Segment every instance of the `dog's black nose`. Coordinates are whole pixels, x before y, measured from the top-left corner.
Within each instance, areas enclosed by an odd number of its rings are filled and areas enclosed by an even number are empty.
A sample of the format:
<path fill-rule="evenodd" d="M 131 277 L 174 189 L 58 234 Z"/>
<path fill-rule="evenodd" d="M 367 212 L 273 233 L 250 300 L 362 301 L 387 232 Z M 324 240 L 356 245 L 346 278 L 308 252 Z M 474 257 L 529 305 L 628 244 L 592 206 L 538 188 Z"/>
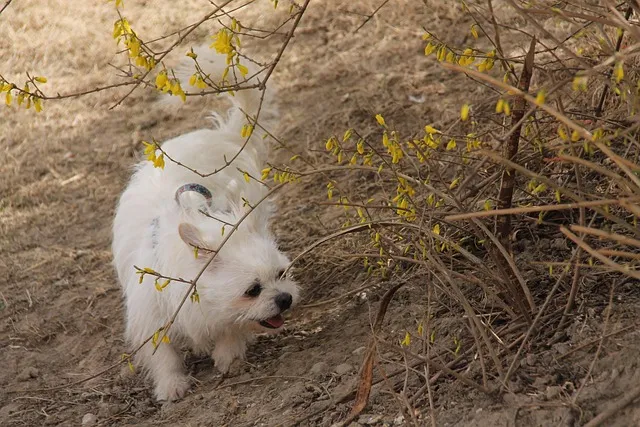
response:
<path fill-rule="evenodd" d="M 275 302 L 281 311 L 284 311 L 291 307 L 292 301 L 292 295 L 288 293 L 279 293 L 275 298 Z"/>

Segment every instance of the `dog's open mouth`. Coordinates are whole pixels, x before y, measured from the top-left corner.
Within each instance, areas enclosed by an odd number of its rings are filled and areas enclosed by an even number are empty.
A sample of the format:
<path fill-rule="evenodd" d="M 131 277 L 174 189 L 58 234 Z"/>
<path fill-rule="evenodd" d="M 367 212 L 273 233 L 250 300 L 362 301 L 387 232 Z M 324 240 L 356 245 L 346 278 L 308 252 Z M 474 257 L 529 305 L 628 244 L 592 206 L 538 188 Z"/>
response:
<path fill-rule="evenodd" d="M 284 319 L 282 315 L 278 313 L 278 315 L 272 317 L 261 321 L 258 323 L 262 326 L 266 328 L 273 329 L 277 329 L 281 327 L 284 323 Z"/>

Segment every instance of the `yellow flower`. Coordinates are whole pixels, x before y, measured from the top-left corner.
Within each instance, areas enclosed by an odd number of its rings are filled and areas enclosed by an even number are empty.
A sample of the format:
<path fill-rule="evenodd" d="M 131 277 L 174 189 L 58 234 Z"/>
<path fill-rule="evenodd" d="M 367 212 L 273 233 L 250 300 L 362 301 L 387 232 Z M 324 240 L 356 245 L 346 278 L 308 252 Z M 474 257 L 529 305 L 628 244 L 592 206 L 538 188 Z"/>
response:
<path fill-rule="evenodd" d="M 197 55 L 193 50 L 192 48 L 189 52 L 187 52 L 186 56 L 192 58 L 192 59 L 196 59 L 197 57 Z"/>
<path fill-rule="evenodd" d="M 430 41 L 426 46 L 424 52 L 426 57 L 427 56 L 431 54 L 436 50 L 437 46 L 432 44 Z"/>
<path fill-rule="evenodd" d="M 540 90 L 537 94 L 535 102 L 537 103 L 535 104 L 541 105 L 545 103 L 546 97 L 546 93 L 544 90 Z"/>
<path fill-rule="evenodd" d="M 401 341 L 401 345 L 406 347 L 410 346 L 411 340 L 411 338 L 409 332 L 406 332 L 404 339 Z"/>
<path fill-rule="evenodd" d="M 504 114 L 508 116 L 511 114 L 511 111 L 509 103 L 505 101 L 504 104 Z"/>
<path fill-rule="evenodd" d="M 558 136 L 564 141 L 568 141 L 569 139 L 566 132 L 565 133 L 564 127 L 560 126 L 558 126 Z"/>
<path fill-rule="evenodd" d="M 432 134 L 439 133 L 441 132 L 430 125 L 426 125 L 428 126 L 425 126 L 425 131 L 426 133 L 431 135 Z"/>
<path fill-rule="evenodd" d="M 34 78 L 35 81 L 41 83 L 47 83 L 47 78 L 40 76 Z"/>
<path fill-rule="evenodd" d="M 575 91 L 585 91 L 587 90 L 587 86 L 588 78 L 585 76 L 577 76 L 573 78 L 572 86 L 572 90 Z"/>
<path fill-rule="evenodd" d="M 378 124 L 382 126 L 386 126 L 384 118 L 379 114 L 378 113 L 375 117 Z"/>
<path fill-rule="evenodd" d="M 243 175 L 246 182 L 250 182 L 250 177 L 248 173 L 246 172 L 244 172 Z"/>
<path fill-rule="evenodd" d="M 243 77 L 247 75 L 248 73 L 248 68 L 245 66 L 241 64 L 237 64 L 236 67 L 237 65 L 238 70 Z"/>
<path fill-rule="evenodd" d="M 471 26 L 471 30 L 470 31 L 474 39 L 478 39 L 478 33 L 476 29 L 476 25 L 475 24 Z"/>
<path fill-rule="evenodd" d="M 451 139 L 448 143 L 446 147 L 446 150 L 449 151 L 454 150 L 457 146 L 455 139 Z"/>
<path fill-rule="evenodd" d="M 580 135 L 577 130 L 573 130 L 571 136 L 571 140 L 572 142 L 576 142 L 580 139 Z"/>
<path fill-rule="evenodd" d="M 41 98 L 34 97 L 33 99 L 34 107 L 37 113 L 42 111 L 42 103 Z"/>
<path fill-rule="evenodd" d="M 325 147 L 327 151 L 331 151 L 334 147 L 334 138 L 332 137 L 328 139 L 325 145 Z"/>
<path fill-rule="evenodd" d="M 194 289 L 194 291 L 190 297 L 191 301 L 194 303 L 199 303 L 200 301 L 199 294 Z"/>
<path fill-rule="evenodd" d="M 233 52 L 232 40 L 232 36 L 230 32 L 225 28 L 221 29 L 213 36 L 214 42 L 211 47 L 215 49 L 217 53 L 224 54 L 229 54 Z"/>
<path fill-rule="evenodd" d="M 163 89 L 168 81 L 168 78 L 166 72 L 162 71 L 156 77 L 155 83 L 157 89 Z"/>
<path fill-rule="evenodd" d="M 246 138 L 250 137 L 252 134 L 254 127 L 253 125 L 249 124 L 244 124 L 241 130 L 241 137 Z"/>
<path fill-rule="evenodd" d="M 262 170 L 261 180 L 263 180 L 267 179 L 272 169 L 271 167 L 267 167 Z"/>
<path fill-rule="evenodd" d="M 160 156 L 157 156 L 153 161 L 153 163 L 154 167 L 164 169 L 165 165 L 164 156 L 164 154 L 160 154 Z"/>
<path fill-rule="evenodd" d="M 468 120 L 469 113 L 470 107 L 468 104 L 464 104 L 461 108 L 460 117 L 461 115 L 461 120 L 464 121 Z"/>
<path fill-rule="evenodd" d="M 537 185 L 533 191 L 533 194 L 536 195 L 546 190 L 547 188 L 546 184 L 542 183 L 542 184 Z"/>
<path fill-rule="evenodd" d="M 433 228 L 433 233 L 439 235 L 440 235 L 440 226 L 439 224 L 435 224 L 435 226 Z"/>
<path fill-rule="evenodd" d="M 616 83 L 620 83 L 620 82 L 624 77 L 624 73 L 623 64 L 622 62 L 618 62 L 615 67 L 614 70 L 614 75 Z"/>
<path fill-rule="evenodd" d="M 10 91 L 6 93 L 5 100 L 6 105 L 11 105 L 12 99 L 12 95 Z"/>
<path fill-rule="evenodd" d="M 450 63 L 454 63 L 455 61 L 455 55 L 453 51 L 449 51 L 446 56 L 445 59 L 446 62 Z"/>
<path fill-rule="evenodd" d="M 170 87 L 170 89 L 172 93 L 172 95 L 176 96 L 180 96 L 180 97 L 184 103 L 186 100 L 186 95 L 181 87 L 180 83 L 178 80 L 174 80 Z"/>

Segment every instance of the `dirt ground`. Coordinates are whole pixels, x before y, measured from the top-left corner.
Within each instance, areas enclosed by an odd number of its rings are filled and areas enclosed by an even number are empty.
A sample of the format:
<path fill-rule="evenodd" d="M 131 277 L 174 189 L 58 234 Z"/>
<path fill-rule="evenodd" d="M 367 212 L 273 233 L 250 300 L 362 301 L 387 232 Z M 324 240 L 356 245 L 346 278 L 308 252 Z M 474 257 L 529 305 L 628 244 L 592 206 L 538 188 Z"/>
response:
<path fill-rule="evenodd" d="M 75 99 L 47 103 L 41 114 L 11 108 L 0 108 L 0 426 L 81 425 L 86 414 L 96 415 L 98 425 L 276 426 L 287 425 L 329 426 L 345 418 L 351 404 L 336 401 L 354 388 L 380 298 L 390 284 L 367 281 L 360 262 L 333 257 L 336 246 L 322 247 L 304 257 L 294 271 L 305 294 L 281 335 L 260 338 L 249 350 L 247 362 L 222 381 L 209 360 L 197 360 L 185 353 L 185 359 L 196 384 L 184 400 L 163 406 L 153 401 L 149 383 L 123 365 L 78 385 L 66 385 L 90 376 L 119 361 L 124 352 L 122 295 L 111 264 L 110 235 L 115 203 L 141 153 L 141 139 L 163 140 L 206 124 L 207 100 L 190 99 L 183 107 L 161 105 L 153 91 L 138 90 L 117 109 L 108 109 L 125 93 L 118 89 Z M 375 129 L 374 115 L 380 112 L 399 129 L 420 129 L 427 123 L 445 124 L 456 116 L 465 79 L 444 70 L 423 55 L 422 26 L 439 29 L 441 37 L 461 43 L 471 23 L 446 2 L 392 1 L 357 33 L 353 32 L 380 2 L 335 0 L 312 3 L 274 76 L 282 122 L 278 137 L 310 157 L 322 150 L 327 137 L 351 127 L 367 132 Z M 578 308 L 565 338 L 526 355 L 511 385 L 512 393 L 487 395 L 443 375 L 433 384 L 433 414 L 424 395 L 408 416 L 406 403 L 391 389 L 404 374 L 374 386 L 369 405 L 352 426 L 430 425 L 433 416 L 437 426 L 571 426 L 584 424 L 640 382 L 639 295 L 635 281 L 616 282 L 613 310 L 605 322 L 610 282 L 597 277 L 585 281 Z M 0 71 L 7 79 L 23 79 L 25 71 L 48 77 L 47 93 L 64 93 L 118 81 L 109 65 L 117 49 L 110 35 L 116 15 L 112 3 L 90 5 L 80 0 L 16 1 L 1 14 Z M 275 228 L 285 250 L 293 256 L 332 229 L 326 225 L 338 221 L 339 211 L 315 203 L 326 198 L 325 182 L 301 182 L 281 195 Z M 124 9 L 137 30 L 150 36 L 170 32 L 198 19 L 209 2 L 197 0 L 169 2 L 127 0 Z M 383 334 L 390 342 L 398 342 L 424 312 L 422 289 L 425 278 L 409 270 L 398 279 L 408 283 L 391 302 Z M 382 348 L 376 378 L 406 366 L 401 352 Z M 606 425 L 640 426 L 640 403 L 628 406 Z M 537 247 L 568 254 L 552 233 Z M 193 42 L 203 41 L 211 27 L 194 33 Z M 256 15 L 275 13 L 265 0 Z M 523 268 L 540 253 L 517 259 Z M 440 318 L 441 325 L 456 325 L 457 319 Z M 337 244 L 347 251 L 353 242 L 349 238 Z M 539 294 L 552 285 L 539 281 Z"/>

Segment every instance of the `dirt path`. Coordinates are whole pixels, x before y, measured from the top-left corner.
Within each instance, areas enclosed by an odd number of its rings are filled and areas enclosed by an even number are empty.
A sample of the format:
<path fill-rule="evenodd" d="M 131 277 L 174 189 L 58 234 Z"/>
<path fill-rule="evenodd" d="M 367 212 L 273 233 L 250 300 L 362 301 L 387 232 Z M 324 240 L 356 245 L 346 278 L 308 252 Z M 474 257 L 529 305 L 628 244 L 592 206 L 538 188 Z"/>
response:
<path fill-rule="evenodd" d="M 122 366 L 83 384 L 45 393 L 33 390 L 60 386 L 84 378 L 118 361 L 125 351 L 120 291 L 111 265 L 110 228 L 116 200 L 141 149 L 140 141 L 152 137 L 161 140 L 204 125 L 208 103 L 194 101 L 181 108 L 158 106 L 155 94 L 139 90 L 117 110 L 108 109 L 123 92 L 113 91 L 62 102 L 48 102 L 42 114 L 2 108 L 0 148 L 0 426 L 81 425 L 84 414 L 95 414 L 99 425 L 180 425 L 203 426 L 284 425 L 317 411 L 302 424 L 329 426 L 348 413 L 348 404 L 325 406 L 354 388 L 377 304 L 385 284 L 333 302 L 333 298 L 368 284 L 359 262 L 331 257 L 335 247 L 321 248 L 303 259 L 295 273 L 305 290 L 305 299 L 282 336 L 262 338 L 249 351 L 248 360 L 218 386 L 219 376 L 209 361 L 185 356 L 197 386 L 184 400 L 162 408 L 152 401 L 148 383 Z M 462 37 L 455 29 L 470 26 L 451 7 L 434 2 L 395 1 L 354 35 L 362 16 L 340 12 L 346 10 L 369 14 L 379 2 L 314 1 L 275 77 L 283 121 L 279 136 L 312 159 L 328 136 L 350 127 L 372 132 L 374 114 L 381 112 L 400 129 L 420 129 L 426 123 L 445 123 L 455 115 L 464 78 L 450 76 L 422 54 L 421 26 L 429 23 L 455 42 Z M 640 338 L 635 327 L 605 341 L 599 360 L 577 404 L 569 398 L 570 387 L 578 387 L 592 360 L 597 341 L 563 359 L 562 354 L 601 336 L 604 302 L 576 317 L 572 340 L 531 358 L 518 381 L 518 394 L 491 398 L 446 379 L 434 385 L 437 425 L 500 426 L 574 425 L 577 412 L 592 416 L 640 381 L 638 362 Z M 16 1 L 0 17 L 8 36 L 0 39 L 0 72 L 12 79 L 10 72 L 29 70 L 48 77 L 51 91 L 68 92 L 115 79 L 107 64 L 116 50 L 110 35 L 115 13 L 111 4 L 87 7 L 83 1 Z M 325 198 L 325 182 L 302 182 L 281 196 L 276 229 L 286 250 L 294 255 L 327 231 L 328 225 L 339 221 L 339 212 L 315 204 Z M 167 2 L 160 14 L 130 0 L 125 7 L 138 31 L 150 34 L 169 31 L 198 18 L 202 1 Z M 409 272 L 404 279 L 410 283 L 399 293 L 387 316 L 384 338 L 395 343 L 424 311 L 419 293 L 424 279 Z M 370 406 L 357 425 L 406 425 L 402 405 L 384 386 L 374 388 Z M 637 322 L 637 284 L 620 284 L 621 295 L 606 331 L 615 331 Z M 393 350 L 380 352 L 386 373 L 404 367 L 403 357 Z M 640 424 L 640 408 L 631 406 L 612 425 L 628 426 Z M 429 403 L 422 399 L 417 423 L 425 423 Z M 260 13 L 272 13 L 269 4 Z M 304 308 L 328 300 L 328 304 Z"/>

